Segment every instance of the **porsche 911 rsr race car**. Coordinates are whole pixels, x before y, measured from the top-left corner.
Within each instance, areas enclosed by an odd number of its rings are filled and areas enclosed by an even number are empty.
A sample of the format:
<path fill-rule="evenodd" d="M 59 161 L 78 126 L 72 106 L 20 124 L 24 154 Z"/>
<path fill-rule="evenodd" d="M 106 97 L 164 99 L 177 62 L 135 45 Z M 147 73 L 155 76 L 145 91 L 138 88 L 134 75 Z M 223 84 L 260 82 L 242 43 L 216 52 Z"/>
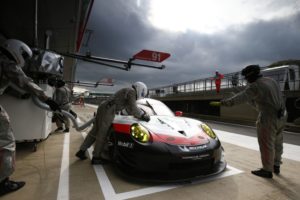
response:
<path fill-rule="evenodd" d="M 226 169 L 226 162 L 223 155 L 223 149 L 218 138 L 212 129 L 206 124 L 198 120 L 181 116 L 177 116 L 164 104 L 157 100 L 146 98 L 137 101 L 137 105 L 151 116 L 151 120 L 147 122 L 139 120 L 129 115 L 124 111 L 116 116 L 110 131 L 110 144 L 109 151 L 112 159 L 119 172 L 123 175 L 136 179 L 157 182 L 169 182 L 186 181 L 220 173 Z"/>

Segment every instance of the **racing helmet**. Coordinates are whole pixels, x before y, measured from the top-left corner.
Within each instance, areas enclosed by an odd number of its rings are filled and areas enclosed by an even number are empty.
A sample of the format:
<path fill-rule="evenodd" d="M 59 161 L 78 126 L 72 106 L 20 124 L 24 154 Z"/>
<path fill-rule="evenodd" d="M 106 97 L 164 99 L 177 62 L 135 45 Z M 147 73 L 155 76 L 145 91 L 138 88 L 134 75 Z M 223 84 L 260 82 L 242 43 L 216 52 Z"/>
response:
<path fill-rule="evenodd" d="M 56 81 L 56 86 L 57 88 L 61 88 L 62 87 L 66 85 L 64 84 L 66 84 L 64 80 L 60 79 Z"/>
<path fill-rule="evenodd" d="M 25 65 L 25 61 L 32 56 L 32 52 L 29 46 L 27 45 L 23 42 L 19 40 L 13 39 L 9 39 L 5 41 L 4 41 L 1 47 L 5 52 L 7 56 L 7 53 L 9 57 L 14 59 L 19 66 L 22 67 Z"/>
<path fill-rule="evenodd" d="M 147 96 L 148 92 L 147 86 L 142 82 L 135 82 L 132 86 L 136 91 L 137 95 L 137 99 L 139 99 L 143 98 Z"/>

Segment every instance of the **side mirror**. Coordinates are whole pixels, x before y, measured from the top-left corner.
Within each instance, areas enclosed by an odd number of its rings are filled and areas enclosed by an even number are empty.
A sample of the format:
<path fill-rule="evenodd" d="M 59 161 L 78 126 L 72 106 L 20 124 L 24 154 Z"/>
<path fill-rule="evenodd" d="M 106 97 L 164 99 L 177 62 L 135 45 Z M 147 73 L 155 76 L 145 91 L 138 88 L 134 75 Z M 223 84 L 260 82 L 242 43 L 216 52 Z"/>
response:
<path fill-rule="evenodd" d="M 175 116 L 182 116 L 183 114 L 183 112 L 181 111 L 176 111 L 175 114 Z"/>

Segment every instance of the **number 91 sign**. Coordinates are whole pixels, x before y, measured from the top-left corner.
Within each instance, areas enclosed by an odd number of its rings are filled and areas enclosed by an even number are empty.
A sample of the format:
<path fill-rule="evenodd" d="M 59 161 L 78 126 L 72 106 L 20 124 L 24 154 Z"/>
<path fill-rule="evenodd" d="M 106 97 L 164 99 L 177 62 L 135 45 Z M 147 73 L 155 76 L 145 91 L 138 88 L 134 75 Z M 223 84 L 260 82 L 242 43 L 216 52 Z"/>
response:
<path fill-rule="evenodd" d="M 150 61 L 157 62 L 161 62 L 168 58 L 169 56 L 170 58 L 170 54 L 168 53 L 155 51 L 147 50 L 143 50 L 133 56 L 134 59 L 137 59 Z"/>

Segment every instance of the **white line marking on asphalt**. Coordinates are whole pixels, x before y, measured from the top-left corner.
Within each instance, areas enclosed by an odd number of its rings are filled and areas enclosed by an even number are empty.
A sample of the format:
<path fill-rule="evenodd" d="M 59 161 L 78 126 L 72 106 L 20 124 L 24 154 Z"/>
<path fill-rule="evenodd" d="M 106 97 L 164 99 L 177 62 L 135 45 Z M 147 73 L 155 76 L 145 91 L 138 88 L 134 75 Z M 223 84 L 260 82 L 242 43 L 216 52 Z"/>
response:
<path fill-rule="evenodd" d="M 180 187 L 187 185 L 201 184 L 202 183 L 211 181 L 219 179 L 225 177 L 238 174 L 243 172 L 243 171 L 227 165 L 227 170 L 224 172 L 218 175 L 209 177 L 196 181 L 190 182 L 192 183 L 186 183 L 172 184 L 157 186 L 149 187 L 132 191 L 120 193 L 116 193 L 102 165 L 94 165 L 94 169 L 103 194 L 105 198 L 105 199 L 114 200 L 123 200 L 137 197 L 144 196 L 150 194 L 161 192 Z M 93 147 L 92 147 L 88 149 L 89 157 L 92 158 L 92 155 Z M 85 138 L 87 134 L 84 132 L 82 132 L 82 136 Z"/>
<path fill-rule="evenodd" d="M 99 183 L 102 190 L 103 194 L 105 198 L 110 200 L 114 198 L 113 197 L 115 193 L 114 189 L 102 165 L 93 165 Z M 88 149 L 88 153 L 90 158 L 92 158 L 92 155 L 93 147 L 92 147 Z M 84 138 L 86 135 L 86 133 L 82 133 L 83 135 L 85 134 Z"/>
<path fill-rule="evenodd" d="M 218 121 L 210 120 L 205 120 L 205 121 L 214 123 L 227 125 L 246 128 L 256 129 L 256 126 L 245 125 L 241 124 L 233 123 Z M 293 132 L 284 130 L 283 132 L 286 133 L 293 135 L 298 135 L 298 133 L 297 132 Z"/>
<path fill-rule="evenodd" d="M 138 197 L 147 195 L 151 194 L 165 191 L 177 188 L 184 186 L 200 184 L 207 182 L 213 181 L 215 180 L 229 176 L 238 174 L 244 172 L 230 166 L 227 166 L 227 170 L 225 172 L 218 175 L 209 177 L 196 181 L 194 181 L 190 183 L 185 183 L 171 184 L 159 186 L 150 187 L 136 190 L 128 192 L 119 193 L 114 196 L 113 200 L 123 200 Z"/>
<path fill-rule="evenodd" d="M 69 133 L 65 133 L 64 137 L 63 148 L 62 158 L 61 162 L 61 166 L 59 182 L 57 198 L 57 200 L 69 200 L 69 151 L 70 137 L 70 133 L 68 132 Z"/>
<path fill-rule="evenodd" d="M 221 142 L 224 142 L 232 144 L 246 148 L 259 151 L 259 148 L 257 138 L 238 134 L 239 133 L 235 133 L 219 130 L 214 129 L 214 130 L 218 136 Z M 288 144 L 284 143 L 283 146 L 283 153 L 282 157 L 296 161 L 300 161 L 300 147 L 296 145 Z"/>

